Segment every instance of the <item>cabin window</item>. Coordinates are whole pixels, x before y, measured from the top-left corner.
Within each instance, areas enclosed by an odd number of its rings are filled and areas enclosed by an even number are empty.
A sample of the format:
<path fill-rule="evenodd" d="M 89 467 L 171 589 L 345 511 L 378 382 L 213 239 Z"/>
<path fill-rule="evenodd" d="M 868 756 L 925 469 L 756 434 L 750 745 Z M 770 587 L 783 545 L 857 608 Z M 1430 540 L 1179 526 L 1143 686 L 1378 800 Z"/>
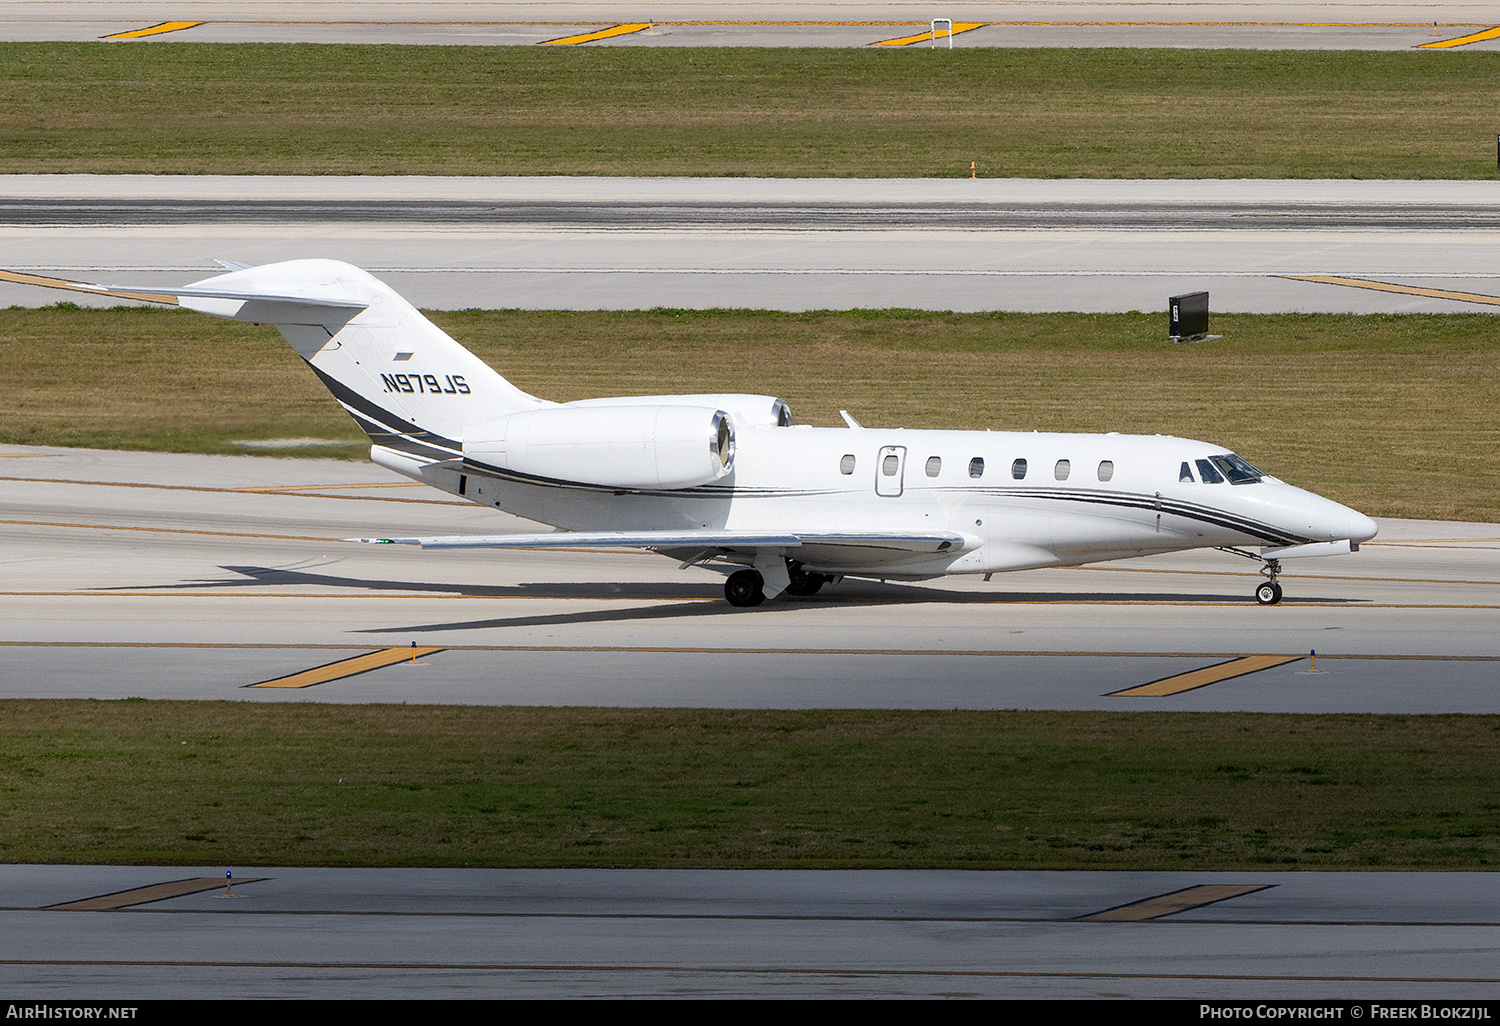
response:
<path fill-rule="evenodd" d="M 941 471 L 942 461 L 940 457 L 936 456 L 930 456 L 927 460 L 925 466 L 925 474 L 930 478 L 934 478 L 938 477 Z"/>
<path fill-rule="evenodd" d="M 1097 471 L 1097 477 L 1100 482 L 1107 482 L 1112 479 L 1114 471 L 1114 465 L 1112 461 L 1106 460 L 1100 462 Z"/>
<path fill-rule="evenodd" d="M 1179 483 L 1194 483 L 1195 481 L 1189 462 L 1184 461 L 1180 464 L 1179 475 Z"/>
<path fill-rule="evenodd" d="M 1209 460 L 1200 459 L 1195 461 L 1202 483 L 1213 484 L 1223 483 L 1223 477 Z"/>
<path fill-rule="evenodd" d="M 841 474 L 846 475 L 852 475 L 856 465 L 856 457 L 852 454 L 845 454 L 841 459 L 839 466 Z"/>
<path fill-rule="evenodd" d="M 978 479 L 983 476 L 985 463 L 984 458 L 976 457 L 969 462 L 968 472 L 971 479 Z"/>
<path fill-rule="evenodd" d="M 1022 480 L 1026 477 L 1027 469 L 1027 460 L 1023 458 L 1019 458 L 1014 461 L 1012 465 L 1011 471 L 1013 479 L 1018 480 Z"/>
<path fill-rule="evenodd" d="M 1066 481 L 1070 473 L 1070 461 L 1066 459 L 1061 459 L 1055 464 L 1054 473 L 1055 479 L 1059 481 Z"/>
<path fill-rule="evenodd" d="M 892 477 L 896 475 L 899 469 L 900 463 L 900 459 L 895 453 L 888 454 L 883 458 L 881 470 L 882 474 L 887 477 Z"/>

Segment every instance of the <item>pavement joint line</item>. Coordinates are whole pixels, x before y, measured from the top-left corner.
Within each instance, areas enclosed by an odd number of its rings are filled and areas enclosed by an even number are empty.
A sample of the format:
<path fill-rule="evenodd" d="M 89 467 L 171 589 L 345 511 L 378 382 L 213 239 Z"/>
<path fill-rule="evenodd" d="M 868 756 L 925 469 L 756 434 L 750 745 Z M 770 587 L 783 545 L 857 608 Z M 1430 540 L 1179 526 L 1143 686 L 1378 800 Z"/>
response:
<path fill-rule="evenodd" d="M 665 596 L 635 597 L 627 596 L 436 594 L 419 590 L 372 593 L 367 591 L 315 593 L 251 592 L 167 592 L 126 590 L 122 591 L 68 591 L 0 592 L 0 597 L 68 597 L 118 599 L 139 598 L 212 598 L 229 600 L 294 599 L 394 599 L 543 601 L 633 603 L 647 607 L 664 603 L 721 601 L 715 596 Z M 1002 597 L 989 599 L 922 597 L 865 601 L 855 599 L 803 603 L 810 608 L 839 609 L 857 604 L 888 606 L 922 605 L 1003 606 L 1065 606 L 1231 608 L 1246 606 L 1245 599 L 1205 597 L 1197 600 L 1139 600 L 1100 598 L 1012 599 Z M 1343 609 L 1347 610 L 1408 609 L 1485 610 L 1500 609 L 1500 603 L 1407 603 L 1319 600 L 1287 600 L 1282 604 L 1285 609 Z M 196 531 L 185 531 L 181 533 L 304 541 L 343 541 L 334 539 Z M 117 528 L 121 530 L 158 530 L 146 528 Z M 726 610 L 724 615 L 739 615 Z"/>
<path fill-rule="evenodd" d="M 100 37 L 107 40 L 111 39 L 120 40 L 142 38 L 180 31 L 206 24 L 201 21 L 166 21 L 145 28 L 117 33 Z"/>
<path fill-rule="evenodd" d="M 1270 888 L 1275 884 L 1213 884 L 1193 886 L 1110 908 L 1077 918 L 1082 922 L 1141 922 L 1154 920 Z"/>
<path fill-rule="evenodd" d="M 73 480 L 69 479 L 0 476 L 0 480 L 21 483 L 61 484 L 70 485 L 198 492 L 220 494 L 244 493 L 256 491 L 252 488 L 233 488 L 129 482 Z M 323 495 L 305 490 L 292 490 L 303 486 L 267 486 L 268 490 L 291 496 L 357 501 L 414 503 L 471 507 L 475 503 L 441 500 L 378 496 Z M 401 487 L 408 483 L 393 482 L 390 487 Z"/>
<path fill-rule="evenodd" d="M 342 542 L 346 539 L 328 537 L 298 536 L 244 532 L 212 531 L 197 529 L 154 527 L 122 525 L 88 524 L 15 520 L 0 520 L 0 525 L 125 531 L 198 535 L 221 537 L 234 537 L 323 542 L 327 543 Z"/>
<path fill-rule="evenodd" d="M 359 675 L 378 669 L 410 661 L 415 664 L 419 657 L 443 651 L 441 647 L 419 647 L 414 644 L 407 648 L 392 647 L 337 661 L 291 674 L 246 685 L 251 688 L 277 688 L 300 689 Z"/>
<path fill-rule="evenodd" d="M 1100 971 L 1073 972 L 1016 970 L 894 969 L 890 968 L 838 966 L 820 967 L 775 967 L 668 964 L 615 965 L 590 963 L 378 962 L 334 961 L 249 961 L 85 959 L 0 959 L 0 965 L 39 967 L 151 967 L 277 969 L 359 969 L 400 970 L 588 972 L 645 972 L 700 973 L 722 975 L 874 977 L 918 978 L 1095 979 L 1113 980 L 1142 979 L 1228 981 L 1325 982 L 1460 984 L 1500 984 L 1500 977 L 1388 976 L 1184 973 L 1115 973 Z"/>
<path fill-rule="evenodd" d="M 151 902 L 228 887 L 229 881 L 215 877 L 196 877 L 144 886 L 73 901 L 44 906 L 39 910 L 50 911 L 108 911 Z M 238 880 L 233 883 L 254 883 L 268 878 L 252 877 Z"/>
<path fill-rule="evenodd" d="M 443 651 L 502 652 L 570 652 L 648 654 L 844 655 L 969 657 L 1004 656 L 1054 658 L 1061 657 L 1220 659 L 1245 659 L 1246 653 L 1089 651 L 1083 650 L 984 650 L 809 648 L 783 648 L 547 645 L 491 645 L 451 644 L 443 647 Z M 372 648 L 369 644 L 326 643 L 44 641 L 0 641 L 0 648 L 113 648 L 295 651 L 300 650 L 351 650 L 367 652 Z M 1328 660 L 1422 661 L 1451 662 L 1500 662 L 1500 655 L 1368 654 L 1327 653 L 1322 657 Z"/>
<path fill-rule="evenodd" d="M 1266 655 L 1244 656 L 1222 663 L 1179 674 L 1122 690 L 1108 693 L 1108 697 L 1163 697 L 1176 695 L 1297 661 L 1305 657 L 1294 655 Z"/>
<path fill-rule="evenodd" d="M 146 915 L 173 916 L 242 915 L 265 917 L 297 917 L 301 916 L 375 918 L 534 919 L 716 921 L 864 922 L 985 924 L 1032 923 L 1076 924 L 1090 921 L 1081 917 L 1047 916 L 887 916 L 639 912 L 507 912 L 468 910 L 418 911 L 387 909 L 276 909 L 239 907 L 225 908 L 159 908 L 129 907 L 119 911 Z M 1500 926 L 1500 921 L 1360 920 L 1194 918 L 1190 920 L 1159 919 L 1142 921 L 1168 926 L 1245 925 L 1251 926 L 1388 928 L 1395 927 L 1446 927 L 1487 928 Z M 0 912 L 48 911 L 51 907 L 0 906 Z"/>

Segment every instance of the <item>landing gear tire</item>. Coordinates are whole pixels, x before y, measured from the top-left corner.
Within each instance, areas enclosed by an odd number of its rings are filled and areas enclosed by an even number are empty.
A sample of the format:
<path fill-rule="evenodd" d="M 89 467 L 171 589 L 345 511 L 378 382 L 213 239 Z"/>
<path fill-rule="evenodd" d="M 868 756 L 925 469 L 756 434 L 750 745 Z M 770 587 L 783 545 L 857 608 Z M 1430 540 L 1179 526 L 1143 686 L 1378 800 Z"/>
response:
<path fill-rule="evenodd" d="M 754 607 L 765 601 L 764 582 L 762 575 L 754 569 L 743 569 L 730 575 L 725 584 L 725 598 L 734 607 Z"/>
<path fill-rule="evenodd" d="M 1258 603 L 1264 605 L 1274 605 L 1281 601 L 1283 594 L 1282 586 L 1273 581 L 1268 581 L 1261 584 L 1256 590 L 1255 596 Z"/>
<path fill-rule="evenodd" d="M 829 579 L 826 575 L 814 573 L 798 572 L 790 575 L 790 582 L 785 590 L 790 595 L 800 597 L 809 597 L 815 595 Z"/>

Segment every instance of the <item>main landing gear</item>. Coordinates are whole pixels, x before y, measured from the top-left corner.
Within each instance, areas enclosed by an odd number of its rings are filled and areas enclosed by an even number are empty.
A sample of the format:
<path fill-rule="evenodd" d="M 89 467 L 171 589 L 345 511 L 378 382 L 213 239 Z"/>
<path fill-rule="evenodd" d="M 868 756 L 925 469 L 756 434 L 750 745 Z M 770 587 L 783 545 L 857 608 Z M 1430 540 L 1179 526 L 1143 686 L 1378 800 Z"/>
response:
<path fill-rule="evenodd" d="M 731 574 L 725 582 L 725 597 L 732 606 L 741 607 L 754 607 L 765 601 L 763 577 L 757 570 L 746 568 Z"/>
<path fill-rule="evenodd" d="M 730 604 L 737 607 L 753 607 L 765 602 L 764 579 L 760 572 L 750 567 L 731 574 L 725 582 L 725 597 Z M 834 579 L 828 575 L 792 569 L 789 573 L 790 580 L 785 589 L 786 594 L 799 597 L 809 597 L 814 595 L 826 584 Z"/>

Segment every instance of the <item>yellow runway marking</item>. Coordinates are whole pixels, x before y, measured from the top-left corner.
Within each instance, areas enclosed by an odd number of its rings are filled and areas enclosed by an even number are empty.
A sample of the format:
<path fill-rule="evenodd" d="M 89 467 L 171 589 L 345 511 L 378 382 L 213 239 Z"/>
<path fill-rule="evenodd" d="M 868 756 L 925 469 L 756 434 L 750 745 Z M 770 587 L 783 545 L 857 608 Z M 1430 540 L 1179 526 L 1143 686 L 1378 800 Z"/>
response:
<path fill-rule="evenodd" d="M 167 882 L 44 907 L 48 910 L 79 911 L 103 911 L 123 908 L 164 899 L 218 889 L 226 886 L 226 881 L 215 877 L 200 877 Z M 234 881 L 235 885 L 256 882 L 267 878 L 243 878 Z"/>
<path fill-rule="evenodd" d="M 1270 884 L 1218 884 L 1196 886 L 1109 909 L 1090 915 L 1079 917 L 1079 921 L 1098 922 L 1141 922 L 1160 918 L 1269 888 Z"/>
<path fill-rule="evenodd" d="M 361 674 L 444 650 L 437 647 L 413 647 L 404 648 L 391 648 L 336 662 L 290 675 L 253 684 L 247 687 L 284 688 L 304 688 Z"/>
<path fill-rule="evenodd" d="M 1111 693 L 1111 697 L 1158 697 L 1174 695 L 1299 660 L 1301 656 L 1272 655 L 1243 656 L 1228 662 L 1163 679 L 1143 685 Z"/>
<path fill-rule="evenodd" d="M 653 23 L 633 23 L 616 25 L 602 30 L 545 41 L 542 45 L 576 45 L 636 33 L 650 28 Z"/>
<path fill-rule="evenodd" d="M 1313 276 L 1279 275 L 1284 279 L 1360 288 L 1402 294 L 1500 306 L 1500 297 L 1488 295 L 1394 284 L 1363 279 L 1334 276 Z"/>
<path fill-rule="evenodd" d="M 200 21 L 168 21 L 142 29 L 113 34 L 101 38 L 108 39 L 128 39 L 143 38 L 188 29 L 205 23 Z"/>
<path fill-rule="evenodd" d="M 1500 27 L 1493 27 L 1480 32 L 1456 38 L 1420 44 L 1417 48 L 1451 48 L 1491 39 L 1500 38 Z"/>
<path fill-rule="evenodd" d="M 907 46 L 926 41 L 933 41 L 934 32 L 930 31 L 914 35 L 879 41 L 870 44 L 877 46 Z M 936 30 L 936 39 L 944 39 L 982 27 L 985 23 L 977 23 L 957 22 L 952 25 L 951 32 L 947 30 Z"/>

